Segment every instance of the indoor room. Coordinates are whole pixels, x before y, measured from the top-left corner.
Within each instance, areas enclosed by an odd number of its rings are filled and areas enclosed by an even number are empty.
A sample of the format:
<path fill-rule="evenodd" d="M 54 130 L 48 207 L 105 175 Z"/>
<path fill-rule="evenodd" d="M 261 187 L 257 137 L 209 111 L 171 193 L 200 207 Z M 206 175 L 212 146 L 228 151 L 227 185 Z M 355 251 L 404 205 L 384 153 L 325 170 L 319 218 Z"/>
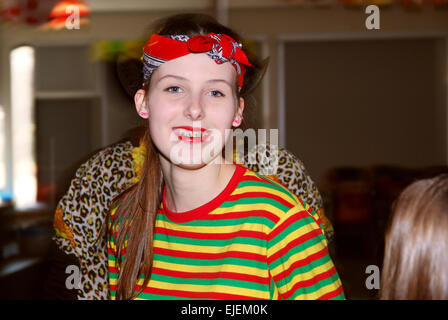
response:
<path fill-rule="evenodd" d="M 262 67 L 251 98 L 245 100 L 243 124 L 251 133 L 267 132 L 270 138 L 255 142 L 281 152 L 271 172 L 266 164 L 250 162 L 251 143 L 246 135 L 242 139 L 242 153 L 234 157 L 249 169 L 278 183 L 313 209 L 313 218 L 320 224 L 322 240 L 340 279 L 346 300 L 377 300 L 381 298 L 381 278 L 385 256 L 386 236 L 399 195 L 414 182 L 448 173 L 448 0 L 211 0 L 88 0 L 84 1 L 34 0 L 2 0 L 0 4 L 0 230 L 0 299 L 101 299 L 107 297 L 107 261 L 96 257 L 110 254 L 102 237 L 108 214 L 118 197 L 145 175 L 141 128 L 152 117 L 136 111 L 136 92 L 142 89 L 142 67 L 146 62 L 142 54 L 156 21 L 177 14 L 192 13 L 207 14 L 242 36 L 240 49 L 258 57 Z M 78 273 L 83 288 L 70 287 L 70 296 L 56 295 L 59 287 L 67 287 L 67 277 Z M 55 253 L 58 249 L 75 267 L 55 274 Z M 267 153 L 261 152 L 256 157 L 260 162 Z M 432 247 L 444 246 L 434 242 Z"/>

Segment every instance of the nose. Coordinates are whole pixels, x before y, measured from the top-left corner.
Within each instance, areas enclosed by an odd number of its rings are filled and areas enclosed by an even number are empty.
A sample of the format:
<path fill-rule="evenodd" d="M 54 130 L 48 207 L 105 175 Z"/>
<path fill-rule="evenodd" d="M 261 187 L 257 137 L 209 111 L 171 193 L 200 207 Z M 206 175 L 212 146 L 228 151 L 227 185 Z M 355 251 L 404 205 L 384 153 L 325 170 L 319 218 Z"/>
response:
<path fill-rule="evenodd" d="M 184 114 L 189 119 L 194 121 L 203 119 L 205 115 L 203 106 L 200 97 L 192 97 L 192 99 L 187 103 Z"/>

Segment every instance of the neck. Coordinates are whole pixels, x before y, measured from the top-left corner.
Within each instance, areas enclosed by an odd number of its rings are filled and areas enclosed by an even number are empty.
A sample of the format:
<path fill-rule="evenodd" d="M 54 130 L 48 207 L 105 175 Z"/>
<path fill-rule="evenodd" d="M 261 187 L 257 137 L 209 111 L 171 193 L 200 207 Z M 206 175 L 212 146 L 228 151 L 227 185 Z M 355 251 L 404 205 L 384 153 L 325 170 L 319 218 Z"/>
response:
<path fill-rule="evenodd" d="M 162 170 L 166 187 L 165 202 L 169 210 L 176 212 L 183 212 L 192 210 L 199 207 L 213 199 L 221 193 L 227 185 L 231 178 L 235 170 L 235 164 L 215 164 L 211 163 L 199 168 L 192 169 L 180 167 L 169 162 L 162 158 L 161 163 Z"/>

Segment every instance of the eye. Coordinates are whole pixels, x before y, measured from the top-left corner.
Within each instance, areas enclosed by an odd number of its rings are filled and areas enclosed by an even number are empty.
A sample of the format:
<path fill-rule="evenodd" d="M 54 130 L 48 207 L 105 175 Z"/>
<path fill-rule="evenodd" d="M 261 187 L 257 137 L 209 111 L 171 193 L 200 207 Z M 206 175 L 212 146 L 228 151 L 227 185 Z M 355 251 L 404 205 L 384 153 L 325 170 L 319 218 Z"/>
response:
<path fill-rule="evenodd" d="M 173 93 L 178 93 L 182 92 L 182 89 L 180 87 L 176 86 L 172 86 L 167 88 L 166 87 L 165 91 Z"/>
<path fill-rule="evenodd" d="M 208 93 L 212 96 L 217 97 L 224 97 L 224 94 L 221 92 L 217 90 L 213 90 Z"/>

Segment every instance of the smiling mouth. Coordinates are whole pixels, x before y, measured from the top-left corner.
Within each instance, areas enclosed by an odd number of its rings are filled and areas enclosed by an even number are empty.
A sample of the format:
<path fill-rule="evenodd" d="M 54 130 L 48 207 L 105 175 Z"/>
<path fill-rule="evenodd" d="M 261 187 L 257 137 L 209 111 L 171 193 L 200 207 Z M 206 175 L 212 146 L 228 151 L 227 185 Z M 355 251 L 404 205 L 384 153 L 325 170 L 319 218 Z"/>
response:
<path fill-rule="evenodd" d="M 184 126 L 180 127 L 174 127 L 173 130 L 176 135 L 180 141 L 191 143 L 203 143 L 210 135 L 210 131 L 207 130 L 203 128 L 187 126 Z"/>

